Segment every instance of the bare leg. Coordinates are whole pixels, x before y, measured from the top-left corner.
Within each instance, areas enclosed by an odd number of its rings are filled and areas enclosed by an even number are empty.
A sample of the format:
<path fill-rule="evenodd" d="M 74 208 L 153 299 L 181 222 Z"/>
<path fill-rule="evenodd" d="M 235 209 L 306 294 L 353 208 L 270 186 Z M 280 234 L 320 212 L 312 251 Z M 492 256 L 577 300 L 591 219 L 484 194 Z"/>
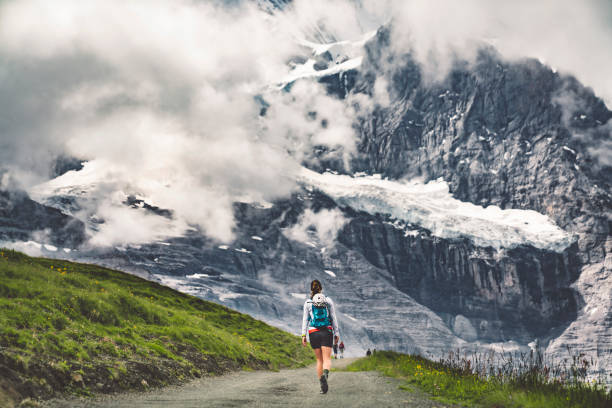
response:
<path fill-rule="evenodd" d="M 323 346 L 321 347 L 322 361 L 322 369 L 325 369 L 330 370 L 331 368 L 331 356 L 332 348 Z M 321 375 L 320 373 L 319 376 Z"/>
<path fill-rule="evenodd" d="M 323 373 L 323 367 L 324 363 L 323 360 L 322 349 L 320 348 L 315 348 L 314 350 L 313 348 L 317 361 L 317 378 L 320 378 Z"/>

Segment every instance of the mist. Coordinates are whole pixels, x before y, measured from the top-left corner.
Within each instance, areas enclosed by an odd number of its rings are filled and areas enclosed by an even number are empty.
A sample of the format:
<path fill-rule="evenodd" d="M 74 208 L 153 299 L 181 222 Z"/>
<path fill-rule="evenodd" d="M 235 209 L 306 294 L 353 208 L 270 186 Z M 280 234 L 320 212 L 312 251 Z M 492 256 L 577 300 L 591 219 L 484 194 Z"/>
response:
<path fill-rule="evenodd" d="M 289 33 L 281 31 L 286 25 L 248 3 L 227 7 L 221 3 L 163 0 L 124 2 L 59 0 L 54 2 L 27 0 L 2 3 L 0 10 L 0 56 L 5 62 L 0 73 L 0 107 L 5 111 L 0 121 L 2 132 L 0 160 L 27 190 L 46 181 L 52 161 L 59 155 L 67 155 L 98 163 L 99 179 L 78 216 L 85 219 L 95 213 L 106 221 L 92 240 L 93 244 L 139 243 L 165 234 L 174 236 L 193 224 L 211 237 L 224 242 L 233 240 L 233 201 L 269 201 L 288 195 L 295 187 L 293 175 L 314 143 L 331 147 L 346 146 L 346 152 L 354 151 L 354 134 L 342 105 L 318 88 L 295 88 L 301 98 L 293 97 L 279 114 L 261 118 L 255 96 L 280 80 L 289 70 L 285 61 L 302 51 Z M 125 208 L 122 202 L 128 194 L 137 194 L 151 204 L 172 210 L 175 218 L 171 229 L 166 221 Z M 327 129 L 307 121 L 309 112 L 329 111 Z"/>
<path fill-rule="evenodd" d="M 295 177 L 304 159 L 311 156 L 313 146 L 327 146 L 346 162 L 356 153 L 355 114 L 348 103 L 329 96 L 315 81 L 300 81 L 286 93 L 270 91 L 290 71 L 287 60 L 305 53 L 299 39 L 317 42 L 352 40 L 393 20 L 392 47 L 396 52 L 412 51 L 428 81 L 443 80 L 457 58 L 471 60 L 483 40 L 496 46 L 505 59 L 536 57 L 563 73 L 573 74 L 610 105 L 612 98 L 612 55 L 609 51 L 612 8 L 606 1 L 516 1 L 511 3 L 491 1 L 297 0 L 284 11 L 264 12 L 252 2 L 169 0 L 128 1 L 20 0 L 0 3 L 0 163 L 23 188 L 32 191 L 47 181 L 53 161 L 61 154 L 89 161 L 103 173 L 78 216 L 85 220 L 95 214 L 105 219 L 105 225 L 92 233 L 95 246 L 135 243 L 181 234 L 194 225 L 216 241 L 231 242 L 235 223 L 232 207 L 234 201 L 266 202 L 287 196 L 297 187 Z M 140 196 L 152 205 L 173 210 L 172 222 L 125 208 L 123 202 L 130 193 Z M 375 103 L 388 103 L 383 77 L 375 86 Z M 270 105 L 264 118 L 257 97 L 262 95 Z M 595 152 L 609 161 L 610 144 Z"/>
<path fill-rule="evenodd" d="M 612 3 L 605 0 L 542 0 L 535 2 L 527 0 L 504 1 L 470 0 L 355 0 L 354 2 L 340 1 L 333 4 L 352 4 L 342 8 L 342 18 L 336 20 L 328 18 L 318 20 L 333 37 L 356 38 L 355 27 L 360 27 L 362 33 L 389 22 L 393 23 L 391 44 L 395 51 L 400 53 L 411 51 L 422 67 L 424 76 L 431 80 L 443 80 L 456 59 L 472 61 L 483 42 L 495 46 L 503 57 L 509 60 L 522 59 L 527 57 L 536 58 L 561 73 L 574 75 L 606 102 L 608 106 L 612 106 L 612 78 L 609 74 L 609 68 L 612 64 L 612 55 L 609 51 L 609 45 L 612 41 Z M 297 4 L 304 8 L 308 1 L 298 0 Z M 309 9 L 312 16 L 317 7 L 313 6 Z"/>

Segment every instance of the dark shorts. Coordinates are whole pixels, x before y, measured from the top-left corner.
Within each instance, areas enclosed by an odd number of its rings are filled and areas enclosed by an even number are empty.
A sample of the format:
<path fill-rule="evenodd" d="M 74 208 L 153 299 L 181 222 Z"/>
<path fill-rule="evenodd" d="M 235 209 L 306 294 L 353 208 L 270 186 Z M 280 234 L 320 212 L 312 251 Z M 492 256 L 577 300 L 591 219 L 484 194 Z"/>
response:
<path fill-rule="evenodd" d="M 323 346 L 332 348 L 333 342 L 333 334 L 331 330 L 325 329 L 318 330 L 320 331 L 313 332 L 309 334 L 311 347 L 314 349 L 319 348 Z"/>

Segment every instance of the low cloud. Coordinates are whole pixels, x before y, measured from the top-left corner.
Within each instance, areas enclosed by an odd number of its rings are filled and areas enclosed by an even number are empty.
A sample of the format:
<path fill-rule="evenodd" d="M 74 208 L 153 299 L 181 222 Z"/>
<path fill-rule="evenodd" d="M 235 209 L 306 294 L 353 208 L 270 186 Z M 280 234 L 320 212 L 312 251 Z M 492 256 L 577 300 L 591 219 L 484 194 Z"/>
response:
<path fill-rule="evenodd" d="M 267 112 L 264 120 L 265 126 L 264 139 L 275 145 L 282 145 L 292 156 L 301 161 L 311 158 L 315 146 L 326 146 L 338 152 L 347 167 L 350 156 L 356 153 L 356 136 L 353 126 L 356 114 L 351 106 L 344 101 L 326 95 L 324 87 L 320 84 L 307 81 L 299 81 L 292 86 L 290 93 L 281 93 L 269 95 L 271 105 Z"/>
<path fill-rule="evenodd" d="M 392 46 L 398 51 L 412 50 L 422 67 L 426 79 L 435 80 L 443 79 L 452 67 L 457 58 L 472 61 L 483 40 L 495 46 L 506 59 L 518 59 L 528 57 L 537 58 L 560 72 L 573 74 L 583 83 L 593 88 L 598 96 L 602 97 L 610 107 L 612 103 L 612 77 L 607 73 L 612 65 L 612 53 L 607 51 L 612 40 L 612 27 L 609 22 L 612 15 L 612 5 L 606 0 L 589 0 L 583 1 L 557 0 L 497 2 L 478 0 L 467 0 L 459 2 L 451 0 L 417 0 L 403 1 L 389 1 L 389 8 L 394 21 L 392 36 Z"/>
<path fill-rule="evenodd" d="M 593 115 L 593 106 L 590 106 L 583 94 L 579 95 L 575 86 L 571 86 L 572 82 L 566 83 L 566 86 L 554 95 L 552 100 L 561 110 L 561 119 L 563 124 L 568 128 L 572 129 L 572 137 L 574 141 L 585 146 L 587 155 L 593 160 L 591 169 L 597 172 L 606 167 L 612 167 L 612 120 L 606 123 L 594 122 L 600 126 L 581 126 L 583 121 L 592 124 L 594 120 Z"/>
<path fill-rule="evenodd" d="M 355 39 L 360 35 L 390 21 L 394 22 L 391 37 L 391 45 L 394 51 L 401 54 L 410 51 L 423 68 L 424 79 L 434 81 L 443 79 L 458 59 L 473 60 L 483 41 L 494 45 L 505 58 L 512 59 L 530 57 L 537 58 L 560 72 L 573 74 L 583 83 L 593 88 L 598 96 L 602 97 L 608 105 L 612 105 L 612 78 L 608 72 L 612 62 L 612 54 L 608 51 L 612 36 L 612 4 L 606 0 L 542 0 L 535 2 L 527 0 L 517 0 L 509 2 L 481 0 L 364 0 L 329 2 L 324 1 L 296 0 L 294 7 L 299 18 L 292 18 L 297 31 L 310 32 L 312 37 Z"/>
<path fill-rule="evenodd" d="M 320 243 L 327 246 L 332 245 L 336 239 L 338 233 L 346 224 L 349 221 L 338 208 L 329 210 L 323 209 L 316 213 L 311 209 L 306 209 L 303 214 L 299 217 L 297 223 L 290 228 L 284 231 L 284 235 L 290 239 L 304 243 L 312 242 L 314 237 Z"/>
<path fill-rule="evenodd" d="M 111 246 L 125 244 L 135 245 L 147 243 L 174 235 L 179 236 L 186 230 L 179 227 L 169 219 L 151 214 L 141 210 L 128 207 L 119 203 L 113 203 L 105 201 L 97 208 L 96 215 L 105 221 L 97 226 L 95 233 L 89 242 L 90 245 L 97 246 Z"/>
<path fill-rule="evenodd" d="M 93 232 L 92 244 L 138 243 L 165 233 L 173 235 L 176 225 L 138 210 L 123 207 L 111 197 L 137 194 L 158 207 L 172 209 L 177 224 L 194 225 L 213 238 L 223 241 L 232 240 L 234 224 L 232 203 L 238 199 L 269 201 L 288 195 L 295 187 L 294 175 L 308 151 L 315 143 L 341 149 L 347 155 L 355 149 L 350 117 L 340 102 L 326 95 L 322 87 L 298 87 L 282 96 L 269 88 L 287 75 L 289 58 L 304 52 L 289 33 L 283 20 L 260 11 L 251 3 L 227 6 L 220 2 L 196 2 L 188 0 L 112 1 L 28 0 L 3 2 L 0 8 L 0 57 L 4 60 L 0 70 L 0 106 L 4 113 L 1 118 L 0 160 L 26 189 L 46 180 L 52 161 L 59 155 L 68 155 L 103 164 L 105 171 L 104 188 L 91 191 L 91 197 L 81 203 L 83 220 L 95 213 L 105 221 Z M 264 98 L 286 104 L 270 110 L 270 115 L 262 119 L 255 96 L 268 93 Z M 311 111 L 327 118 L 327 127 L 318 127 L 306 120 Z"/>

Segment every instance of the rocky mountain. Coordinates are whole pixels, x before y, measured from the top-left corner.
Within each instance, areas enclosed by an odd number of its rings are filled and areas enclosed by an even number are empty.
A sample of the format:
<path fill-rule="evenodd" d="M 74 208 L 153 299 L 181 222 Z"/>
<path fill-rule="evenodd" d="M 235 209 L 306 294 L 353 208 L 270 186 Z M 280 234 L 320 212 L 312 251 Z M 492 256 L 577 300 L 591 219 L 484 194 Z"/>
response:
<path fill-rule="evenodd" d="M 26 197 L 5 199 L 1 230 L 5 239 L 27 241 L 31 231 L 47 229 L 52 243 L 78 250 L 60 255 L 131 271 L 209 300 L 213 300 L 295 332 L 299 330 L 302 306 L 310 279 L 318 278 L 338 306 L 347 352 L 361 353 L 367 346 L 439 355 L 455 347 L 529 350 L 528 344 L 537 339 L 555 356 L 563 357 L 567 346 L 593 355 L 600 373 L 612 371 L 612 277 L 611 198 L 612 168 L 596 154 L 602 141 L 610 141 L 610 112 L 601 100 L 571 77 L 561 75 L 535 60 L 506 61 L 490 47 L 483 46 L 475 62 L 458 61 L 444 82 L 428 82 L 410 53 L 397 55 L 390 49 L 388 28 L 382 28 L 364 43 L 362 56 L 341 55 L 346 48 L 330 45 L 294 63 L 310 66 L 281 84 L 286 93 L 295 81 L 320 81 L 331 94 L 357 107 L 358 154 L 352 159 L 350 169 L 326 155 L 304 165 L 326 175 L 300 178 L 301 189 L 288 198 L 267 205 L 245 202 L 235 204 L 236 241 L 217 243 L 195 229 L 186 235 L 139 245 L 111 248 L 78 247 L 85 241 L 83 225 L 72 221 L 78 214 L 92 175 L 87 166 L 76 167 L 51 182 L 52 188 L 37 189 L 36 203 Z M 159 208 L 134 192 L 126 192 L 125 206 L 171 220 L 172 210 Z M 331 237 L 320 230 L 325 226 L 308 220 L 322 215 L 339 222 Z M 375 84 L 384 79 L 386 100 L 377 102 Z M 59 255 L 50 248 L 39 248 L 47 255 Z"/>
<path fill-rule="evenodd" d="M 482 254 L 471 259 L 478 265 L 460 279 L 463 285 L 472 284 L 477 287 L 482 265 L 492 264 L 531 280 L 520 289 L 522 295 L 533 293 L 533 300 L 512 305 L 504 314 L 524 322 L 529 320 L 523 314 L 534 317 L 533 327 L 550 325 L 549 339 L 563 332 L 551 345 L 551 352 L 560 353 L 564 345 L 591 352 L 598 356 L 603 367 L 611 367 L 610 317 L 611 272 L 612 168 L 592 153 L 610 139 L 610 120 L 612 114 L 601 100 L 571 77 L 560 75 L 535 60 L 506 62 L 489 47 L 482 49 L 474 63 L 458 64 L 443 83 L 432 86 L 424 81 L 418 68 L 409 55 L 400 56 L 387 54 L 389 30 L 380 30 L 375 39 L 368 44 L 360 78 L 353 91 L 371 93 L 376 78 L 382 74 L 390 79 L 388 89 L 390 100 L 388 106 L 378 107 L 360 123 L 363 160 L 358 166 L 393 177 L 422 177 L 427 180 L 443 177 L 456 198 L 484 206 L 495 205 L 501 208 L 530 209 L 549 216 L 559 226 L 577 237 L 576 244 L 543 262 L 533 261 L 536 252 L 529 248 L 523 248 L 516 266 L 488 260 Z M 514 290 L 499 284 L 504 279 L 497 278 L 498 287 L 491 292 L 469 297 L 493 301 L 489 305 L 498 308 Z M 584 290 L 579 278 L 591 273 L 597 276 L 595 285 L 599 286 L 599 295 Z M 539 314 L 551 307 L 573 325 L 564 332 L 559 320 Z M 431 267 L 451 282 L 455 270 L 461 270 L 461 263 L 449 266 Z M 579 334 L 581 330 L 598 333 L 587 341 Z M 389 64 L 387 58 L 401 58 L 405 64 Z M 537 309 L 540 313 L 526 312 L 525 306 Z M 454 306 L 469 316 L 476 316 L 463 308 Z M 430 268 L 420 267 L 426 277 Z M 539 295 L 531 292 L 537 287 L 541 288 Z M 399 271 L 411 271 L 405 266 Z M 385 65 L 394 67 L 390 72 Z"/>
<path fill-rule="evenodd" d="M 31 199 L 25 191 L 16 189 L 0 190 L 0 241 L 28 241 L 34 239 L 55 246 L 74 248 L 86 241 L 85 226 L 80 220 L 65 214 L 57 208 L 43 205 Z"/>

